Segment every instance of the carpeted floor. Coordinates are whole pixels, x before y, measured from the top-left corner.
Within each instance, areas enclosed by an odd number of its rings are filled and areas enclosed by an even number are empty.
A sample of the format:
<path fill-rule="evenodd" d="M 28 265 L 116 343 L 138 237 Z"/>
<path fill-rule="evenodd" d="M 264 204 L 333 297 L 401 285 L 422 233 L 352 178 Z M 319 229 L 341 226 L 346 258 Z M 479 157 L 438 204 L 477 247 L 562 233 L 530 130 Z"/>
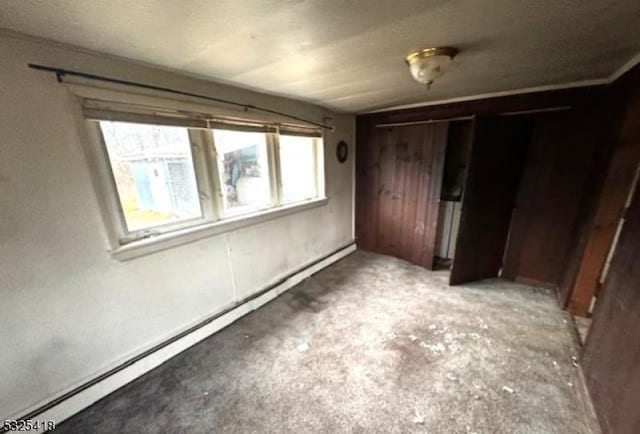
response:
<path fill-rule="evenodd" d="M 60 425 L 55 433 L 278 433 L 284 432 L 477 433 L 589 433 L 592 425 L 578 396 L 572 357 L 577 351 L 567 315 L 558 308 L 552 292 L 494 279 L 460 287 L 447 287 L 447 272 L 431 272 L 393 258 L 358 251 L 297 286 L 274 301 L 190 349 Z"/>

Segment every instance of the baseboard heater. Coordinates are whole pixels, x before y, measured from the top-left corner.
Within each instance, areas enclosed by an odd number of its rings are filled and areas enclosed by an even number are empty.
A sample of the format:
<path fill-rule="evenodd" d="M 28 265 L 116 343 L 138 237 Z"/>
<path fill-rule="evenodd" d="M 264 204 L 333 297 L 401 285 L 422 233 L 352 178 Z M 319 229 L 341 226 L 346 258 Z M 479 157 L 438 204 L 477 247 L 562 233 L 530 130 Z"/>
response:
<path fill-rule="evenodd" d="M 17 420 L 53 420 L 57 423 L 61 422 L 125 385 L 155 368 L 185 350 L 231 324 L 245 315 L 257 309 L 312 275 L 356 250 L 356 242 L 351 242 L 305 265 L 290 273 L 278 281 L 250 296 L 243 299 L 145 351 L 65 393 L 19 418 L 13 418 Z M 116 374 L 120 374 L 151 357 L 157 357 L 144 366 L 138 367 L 137 371 L 129 373 L 126 377 L 121 378 L 101 390 L 97 390 L 90 396 L 84 397 L 68 408 L 59 408 L 67 402 L 94 387 L 113 379 Z M 181 348 L 166 351 L 171 345 L 179 343 L 183 344 Z M 181 342 L 191 337 L 191 342 Z M 7 432 L 0 428 L 0 434 Z M 193 336 L 199 332 L 201 336 Z M 164 350 L 165 354 L 159 355 Z"/>

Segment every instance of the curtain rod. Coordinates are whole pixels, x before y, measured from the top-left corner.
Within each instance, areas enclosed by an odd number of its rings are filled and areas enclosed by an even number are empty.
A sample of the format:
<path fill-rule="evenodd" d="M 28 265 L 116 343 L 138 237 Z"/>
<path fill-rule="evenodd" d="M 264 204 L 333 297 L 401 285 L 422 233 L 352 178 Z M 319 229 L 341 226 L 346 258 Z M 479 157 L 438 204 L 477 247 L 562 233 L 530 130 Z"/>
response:
<path fill-rule="evenodd" d="M 560 106 L 556 107 L 552 107 L 536 109 L 524 110 L 498 113 L 499 116 L 514 116 L 530 114 L 534 114 L 550 112 L 563 111 L 570 110 L 574 107 L 570 106 Z"/>
<path fill-rule="evenodd" d="M 408 126 L 428 124 L 447 122 L 462 121 L 467 120 L 471 120 L 475 117 L 472 115 L 468 115 L 470 116 L 465 116 L 449 118 L 435 119 L 431 119 L 419 121 L 398 122 L 394 123 L 388 123 L 376 124 L 375 127 L 378 128 L 394 127 L 403 126 Z"/>
<path fill-rule="evenodd" d="M 274 110 L 250 104 L 246 104 L 214 97 L 188 92 L 166 87 L 114 78 L 79 71 L 69 70 L 61 68 L 29 63 L 28 67 L 34 69 L 54 73 L 59 83 L 62 83 L 65 76 L 74 76 L 99 81 L 112 83 L 136 87 L 203 99 L 241 107 L 246 111 L 251 110 L 260 111 L 285 117 L 291 119 L 307 123 L 321 128 L 333 131 L 335 127 L 322 123 L 312 121 L 292 115 Z"/>

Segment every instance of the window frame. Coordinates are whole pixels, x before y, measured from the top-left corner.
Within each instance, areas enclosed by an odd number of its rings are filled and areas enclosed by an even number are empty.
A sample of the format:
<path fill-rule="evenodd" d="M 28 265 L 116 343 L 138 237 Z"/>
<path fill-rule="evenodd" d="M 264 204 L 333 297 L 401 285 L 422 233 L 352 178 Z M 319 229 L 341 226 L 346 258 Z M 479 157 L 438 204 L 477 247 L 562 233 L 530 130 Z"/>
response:
<path fill-rule="evenodd" d="M 272 148 L 274 140 L 276 133 L 264 132 L 257 132 L 265 135 L 265 145 L 269 185 L 270 199 L 269 203 L 265 206 L 246 207 L 241 209 L 233 210 L 228 209 L 225 205 L 225 199 L 223 189 L 223 184 L 221 167 L 222 161 L 220 157 L 221 152 L 218 151 L 215 142 L 215 136 L 214 132 L 218 128 L 210 128 L 208 132 L 215 157 L 213 161 L 216 169 L 212 171 L 212 175 L 215 176 L 215 187 L 217 190 L 217 196 L 220 198 L 218 202 L 218 220 L 224 220 L 241 216 L 255 214 L 280 206 L 278 198 L 274 196 L 274 179 L 278 176 L 276 168 L 273 163 L 273 153 Z M 240 129 L 227 128 L 228 131 L 241 132 L 255 132 L 253 131 L 244 131 Z"/>
<path fill-rule="evenodd" d="M 211 200 L 212 195 L 206 178 L 208 171 L 206 160 L 203 151 L 205 147 L 195 128 L 179 127 L 187 130 L 190 151 L 198 196 L 198 201 L 200 209 L 200 216 L 186 219 L 175 222 L 169 222 L 150 227 L 131 230 L 128 226 L 118 189 L 105 138 L 99 121 L 88 121 L 92 124 L 100 144 L 100 151 L 106 167 L 108 177 L 107 182 L 109 193 L 113 196 L 115 205 L 116 231 L 120 245 L 124 245 L 141 240 L 210 222 L 214 214 L 214 207 Z M 146 124 L 162 126 L 161 124 Z M 144 124 L 137 122 L 131 122 L 137 124 Z"/>
<path fill-rule="evenodd" d="M 310 135 L 279 133 L 276 139 L 276 147 L 274 151 L 274 157 L 277 161 L 278 166 L 277 177 L 278 202 L 281 206 L 288 205 L 293 205 L 306 202 L 319 197 L 324 197 L 324 191 L 320 184 L 324 184 L 324 177 L 320 177 L 321 172 L 320 167 L 324 168 L 323 151 L 324 153 L 323 141 L 323 137 L 319 137 Z M 315 183 L 315 196 L 311 198 L 306 198 L 289 202 L 283 202 L 283 187 L 282 172 L 280 164 L 280 138 L 282 135 L 292 137 L 306 137 L 312 139 L 313 167 L 313 175 Z"/>
<path fill-rule="evenodd" d="M 171 124 L 187 130 L 201 213 L 200 217 L 129 231 L 100 122 L 107 119 L 91 119 L 82 114 L 89 131 L 90 153 L 94 159 L 98 179 L 94 179 L 104 203 L 103 211 L 106 215 L 112 255 L 118 259 L 125 260 L 209 236 L 318 206 L 325 205 L 328 201 L 325 195 L 324 160 L 324 138 L 321 133 L 309 134 L 292 134 L 313 137 L 315 150 L 314 167 L 316 186 L 316 197 L 294 202 L 282 203 L 282 180 L 280 168 L 279 141 L 280 129 L 265 131 L 271 202 L 267 207 L 253 208 L 234 213 L 225 213 L 217 151 L 213 131 L 215 126 L 204 128 L 197 126 Z M 125 122 L 163 126 L 162 122 L 141 121 L 139 115 L 133 113 L 129 122 L 119 114 L 118 122 Z M 224 128 L 236 131 L 252 131 L 235 122 Z"/>

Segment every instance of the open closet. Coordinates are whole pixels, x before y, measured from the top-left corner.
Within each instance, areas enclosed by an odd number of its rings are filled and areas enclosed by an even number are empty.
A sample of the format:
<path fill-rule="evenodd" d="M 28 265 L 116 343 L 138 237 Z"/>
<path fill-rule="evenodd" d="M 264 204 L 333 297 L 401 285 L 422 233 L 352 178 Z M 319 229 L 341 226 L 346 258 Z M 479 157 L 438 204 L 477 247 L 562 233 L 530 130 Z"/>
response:
<path fill-rule="evenodd" d="M 597 171 L 596 162 L 603 160 L 603 150 L 597 146 L 602 137 L 597 122 L 588 122 L 595 114 L 584 110 L 562 108 L 521 113 L 507 113 L 401 123 L 385 123 L 364 117 L 358 121 L 356 225 L 357 241 L 362 249 L 398 257 L 429 269 L 451 268 L 450 283 L 458 284 L 494 277 L 501 277 L 538 286 L 557 287 L 570 280 L 571 264 L 584 225 L 578 217 L 589 208 Z"/>

